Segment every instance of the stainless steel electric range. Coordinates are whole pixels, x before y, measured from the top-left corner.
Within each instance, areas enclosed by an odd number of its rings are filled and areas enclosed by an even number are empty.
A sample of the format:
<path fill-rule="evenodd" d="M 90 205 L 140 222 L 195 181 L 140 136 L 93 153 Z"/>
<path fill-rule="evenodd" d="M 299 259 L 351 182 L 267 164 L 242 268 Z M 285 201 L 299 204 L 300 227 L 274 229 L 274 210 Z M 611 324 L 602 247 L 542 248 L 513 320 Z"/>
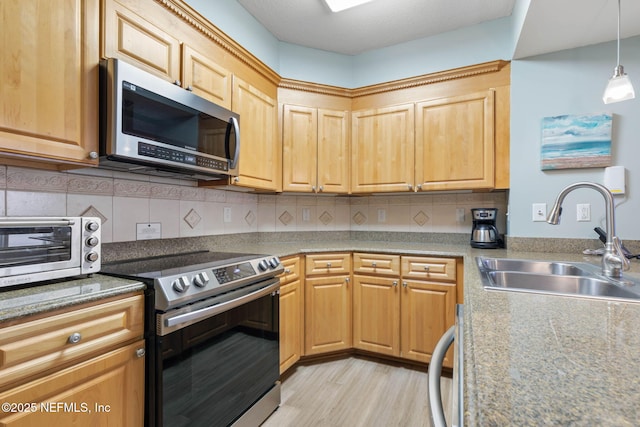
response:
<path fill-rule="evenodd" d="M 145 425 L 150 426 L 258 426 L 280 405 L 279 368 L 279 280 L 276 276 L 284 270 L 277 256 L 211 252 L 196 252 L 102 264 L 102 273 L 144 281 L 147 285 L 146 336 L 147 344 Z"/>

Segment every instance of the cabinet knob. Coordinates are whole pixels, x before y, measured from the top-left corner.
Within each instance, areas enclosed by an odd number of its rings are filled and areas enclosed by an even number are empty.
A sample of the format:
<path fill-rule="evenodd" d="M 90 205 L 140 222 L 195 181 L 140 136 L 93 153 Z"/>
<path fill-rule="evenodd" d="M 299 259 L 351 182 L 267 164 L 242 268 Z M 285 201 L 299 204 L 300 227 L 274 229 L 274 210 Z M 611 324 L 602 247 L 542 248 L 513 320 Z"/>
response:
<path fill-rule="evenodd" d="M 135 354 L 137 358 L 141 358 L 145 356 L 146 352 L 145 348 L 138 348 L 137 350 L 136 348 Z"/>
<path fill-rule="evenodd" d="M 81 341 L 82 337 L 80 333 L 76 332 L 76 333 L 71 334 L 68 339 L 68 342 L 71 344 L 75 344 Z"/>
<path fill-rule="evenodd" d="M 238 183 L 240 180 L 240 178 L 236 176 L 236 177 L 233 178 L 233 182 Z"/>
<path fill-rule="evenodd" d="M 378 267 L 377 266 L 376 262 L 372 262 L 372 267 L 374 268 Z"/>
<path fill-rule="evenodd" d="M 181 86 L 181 81 L 179 80 L 175 80 L 174 83 L 175 85 L 180 86 Z"/>
<path fill-rule="evenodd" d="M 411 190 L 412 190 L 413 186 L 410 184 L 408 184 L 408 189 Z"/>
<path fill-rule="evenodd" d="M 291 270 L 289 269 L 285 269 L 284 272 L 286 274 L 290 274 L 291 272 Z"/>
<path fill-rule="evenodd" d="M 403 282 L 402 285 L 404 288 L 407 288 L 408 284 L 407 286 L 407 282 Z"/>
<path fill-rule="evenodd" d="M 319 191 L 322 192 L 323 191 L 323 187 L 322 184 L 319 188 Z"/>
<path fill-rule="evenodd" d="M 420 183 L 417 187 L 417 191 L 421 191 L 422 190 L 422 186 Z"/>
<path fill-rule="evenodd" d="M 429 272 L 430 267 L 429 266 L 425 266 L 424 269 L 426 273 L 430 273 Z"/>
<path fill-rule="evenodd" d="M 349 278 L 345 278 L 345 282 L 348 283 L 350 282 L 350 279 Z"/>
<path fill-rule="evenodd" d="M 327 268 L 331 268 L 332 266 L 332 265 L 329 261 L 326 265 Z"/>
<path fill-rule="evenodd" d="M 93 151 L 91 151 L 88 155 L 90 159 L 97 159 L 99 157 L 97 152 Z"/>
<path fill-rule="evenodd" d="M 397 281 L 393 281 L 393 283 L 392 283 L 394 287 L 397 287 L 398 283 Z"/>
<path fill-rule="evenodd" d="M 193 88 L 190 84 L 186 89 L 186 90 L 191 92 L 192 90 L 193 92 Z"/>
<path fill-rule="evenodd" d="M 313 192 L 316 192 L 316 186 L 312 186 L 311 188 Z"/>

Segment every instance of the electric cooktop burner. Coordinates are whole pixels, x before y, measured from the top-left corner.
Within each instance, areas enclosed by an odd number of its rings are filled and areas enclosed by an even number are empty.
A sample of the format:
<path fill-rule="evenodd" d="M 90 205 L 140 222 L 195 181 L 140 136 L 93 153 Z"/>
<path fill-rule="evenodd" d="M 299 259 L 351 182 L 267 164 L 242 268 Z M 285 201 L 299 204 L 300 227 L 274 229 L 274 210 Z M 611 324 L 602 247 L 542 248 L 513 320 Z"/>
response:
<path fill-rule="evenodd" d="M 278 257 L 266 255 L 203 251 L 105 263 L 103 263 L 101 273 L 114 276 L 141 280 L 155 289 L 156 309 L 165 310 L 224 293 L 271 278 L 282 272 L 283 268 Z"/>

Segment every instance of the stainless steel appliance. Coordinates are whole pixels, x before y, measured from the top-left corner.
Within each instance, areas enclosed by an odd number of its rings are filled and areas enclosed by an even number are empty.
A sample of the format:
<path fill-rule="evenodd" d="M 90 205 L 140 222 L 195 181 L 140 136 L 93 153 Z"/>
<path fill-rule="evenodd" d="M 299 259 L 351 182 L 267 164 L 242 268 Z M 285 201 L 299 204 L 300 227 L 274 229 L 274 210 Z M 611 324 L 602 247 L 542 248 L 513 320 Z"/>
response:
<path fill-rule="evenodd" d="M 175 175 L 197 179 L 210 180 L 225 178 L 230 175 L 237 175 L 240 148 L 239 115 L 196 95 L 191 92 L 120 60 L 111 58 L 101 62 L 100 149 L 100 167 L 156 175 Z"/>
<path fill-rule="evenodd" d="M 99 272 L 101 267 L 101 222 L 99 218 L 89 217 L 1 217 L 0 222 L 0 288 L 36 282 Z"/>
<path fill-rule="evenodd" d="M 497 208 L 474 208 L 476 209 L 471 209 L 473 221 L 472 232 L 471 231 L 470 245 L 475 248 L 480 248 L 487 249 L 503 247 L 503 240 L 499 234 L 496 226 Z"/>
<path fill-rule="evenodd" d="M 279 280 L 276 276 L 284 270 L 277 256 L 208 252 L 197 252 L 113 263 L 103 267 L 103 273 L 142 280 L 148 284 L 147 303 L 146 425 L 171 427 L 188 426 L 257 426 L 280 405 L 279 369 Z"/>

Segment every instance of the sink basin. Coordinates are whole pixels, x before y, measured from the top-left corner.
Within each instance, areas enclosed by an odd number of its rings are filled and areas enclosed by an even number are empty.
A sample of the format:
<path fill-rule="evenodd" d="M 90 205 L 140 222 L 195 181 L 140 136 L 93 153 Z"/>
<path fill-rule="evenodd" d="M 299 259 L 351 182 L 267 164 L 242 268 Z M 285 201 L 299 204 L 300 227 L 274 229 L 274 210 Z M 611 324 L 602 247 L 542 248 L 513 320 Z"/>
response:
<path fill-rule="evenodd" d="M 485 289 L 492 290 L 537 293 L 604 299 L 617 299 L 640 302 L 640 282 L 626 278 L 618 280 L 601 276 L 599 267 L 586 263 L 579 263 L 492 258 L 478 257 L 477 263 Z"/>
<path fill-rule="evenodd" d="M 594 271 L 588 271 L 583 267 L 579 267 L 574 264 L 562 262 L 553 262 L 512 259 L 482 258 L 482 264 L 485 269 L 492 271 L 512 271 L 551 275 L 589 276 L 594 275 Z"/>

